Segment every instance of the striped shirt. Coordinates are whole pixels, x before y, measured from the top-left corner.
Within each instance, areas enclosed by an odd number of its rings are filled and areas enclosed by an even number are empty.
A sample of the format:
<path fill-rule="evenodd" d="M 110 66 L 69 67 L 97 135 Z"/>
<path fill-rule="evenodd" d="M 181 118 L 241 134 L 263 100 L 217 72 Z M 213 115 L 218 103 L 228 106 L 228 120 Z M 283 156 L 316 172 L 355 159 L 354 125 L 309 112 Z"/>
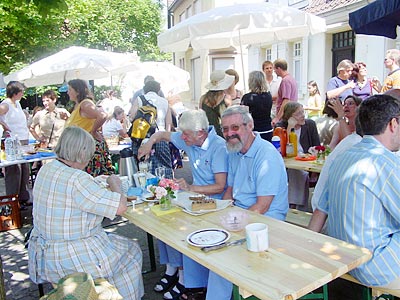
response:
<path fill-rule="evenodd" d="M 386 285 L 400 276 L 400 259 L 398 254 L 400 250 L 400 160 L 395 154 L 391 152 L 372 136 L 364 136 L 362 141 L 337 157 L 331 166 L 328 181 L 318 204 L 318 209 L 328 214 L 328 225 L 327 229 L 329 235 L 353 244 L 367 248 L 372 252 L 373 256 L 369 261 L 352 271 L 352 275 L 365 285 L 378 286 Z"/>

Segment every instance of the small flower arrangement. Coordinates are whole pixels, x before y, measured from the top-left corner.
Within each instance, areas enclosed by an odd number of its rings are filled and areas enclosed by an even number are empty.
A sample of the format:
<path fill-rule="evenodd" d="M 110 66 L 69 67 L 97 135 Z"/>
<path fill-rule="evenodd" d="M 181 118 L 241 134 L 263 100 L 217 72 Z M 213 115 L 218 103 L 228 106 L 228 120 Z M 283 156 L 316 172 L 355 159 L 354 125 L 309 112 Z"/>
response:
<path fill-rule="evenodd" d="M 314 156 L 318 157 L 317 158 L 317 161 L 321 162 L 325 160 L 326 156 L 328 156 L 329 155 L 331 151 L 329 147 L 326 147 L 322 145 L 317 145 L 319 146 L 314 146 L 309 148 L 308 152 Z"/>
<path fill-rule="evenodd" d="M 179 185 L 172 180 L 170 179 L 163 178 L 159 181 L 157 186 L 151 185 L 147 186 L 147 191 L 148 191 L 154 195 L 156 199 L 160 200 L 160 205 L 164 206 L 168 206 L 169 207 L 165 209 L 169 209 L 171 205 L 170 200 L 174 198 L 176 198 L 174 192 L 174 191 L 179 190 Z"/>

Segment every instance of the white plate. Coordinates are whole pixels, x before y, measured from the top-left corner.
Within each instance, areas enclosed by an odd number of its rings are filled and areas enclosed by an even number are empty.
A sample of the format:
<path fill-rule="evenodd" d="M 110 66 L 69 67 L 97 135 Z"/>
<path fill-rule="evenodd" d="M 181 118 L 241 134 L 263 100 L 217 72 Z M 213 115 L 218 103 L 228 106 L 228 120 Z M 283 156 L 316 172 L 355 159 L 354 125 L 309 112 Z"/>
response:
<path fill-rule="evenodd" d="M 221 210 L 231 206 L 231 205 L 233 201 L 231 200 L 216 200 L 216 209 L 193 211 L 191 210 L 192 200 L 189 199 L 189 196 L 193 196 L 193 193 L 191 193 L 183 191 L 184 192 L 181 192 L 177 193 L 177 198 L 173 200 L 173 204 L 182 208 L 183 212 L 196 216 L 202 215 L 208 213 Z"/>
<path fill-rule="evenodd" d="M 210 228 L 208 229 L 203 229 L 193 232 L 187 236 L 187 241 L 190 245 L 198 247 L 206 247 L 218 245 L 227 241 L 230 237 L 230 233 L 225 230 L 221 229 L 214 228 Z"/>

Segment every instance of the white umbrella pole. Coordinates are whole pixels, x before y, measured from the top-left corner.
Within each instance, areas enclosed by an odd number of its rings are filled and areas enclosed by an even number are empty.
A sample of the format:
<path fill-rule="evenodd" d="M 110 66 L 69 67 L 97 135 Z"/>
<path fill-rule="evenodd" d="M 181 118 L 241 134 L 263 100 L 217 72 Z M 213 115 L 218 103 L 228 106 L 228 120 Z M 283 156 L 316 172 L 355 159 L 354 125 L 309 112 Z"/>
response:
<path fill-rule="evenodd" d="M 247 92 L 246 83 L 246 79 L 244 65 L 243 53 L 242 46 L 240 30 L 239 28 L 239 36 L 238 34 L 239 39 L 240 51 L 241 59 L 242 71 L 243 75 L 244 89 L 243 93 L 245 94 Z"/>

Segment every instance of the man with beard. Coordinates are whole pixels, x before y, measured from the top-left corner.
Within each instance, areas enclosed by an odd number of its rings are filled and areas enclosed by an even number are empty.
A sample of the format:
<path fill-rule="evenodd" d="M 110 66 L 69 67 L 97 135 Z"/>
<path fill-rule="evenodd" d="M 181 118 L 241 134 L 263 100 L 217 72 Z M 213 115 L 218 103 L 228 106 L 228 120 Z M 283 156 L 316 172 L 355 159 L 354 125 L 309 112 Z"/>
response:
<path fill-rule="evenodd" d="M 253 120 L 246 106 L 231 106 L 222 115 L 222 129 L 229 154 L 228 159 L 228 187 L 222 199 L 234 199 L 235 205 L 247 209 L 281 220 L 285 220 L 288 209 L 288 202 L 287 197 L 288 193 L 286 172 L 283 160 L 279 153 L 271 143 L 264 140 L 257 134 L 253 132 Z"/>
<path fill-rule="evenodd" d="M 254 126 L 252 118 L 246 106 L 241 106 L 235 105 L 228 108 L 222 113 L 221 128 L 225 139 L 228 152 L 228 173 L 227 188 L 222 199 L 234 199 L 234 205 L 280 220 L 285 220 L 288 209 L 288 192 L 286 171 L 282 157 L 271 143 L 263 139 L 252 131 Z M 210 271 L 208 280 L 206 300 L 227 300 L 231 299 L 233 284 L 226 279 Z M 214 297 L 218 294 L 218 298 Z"/>

